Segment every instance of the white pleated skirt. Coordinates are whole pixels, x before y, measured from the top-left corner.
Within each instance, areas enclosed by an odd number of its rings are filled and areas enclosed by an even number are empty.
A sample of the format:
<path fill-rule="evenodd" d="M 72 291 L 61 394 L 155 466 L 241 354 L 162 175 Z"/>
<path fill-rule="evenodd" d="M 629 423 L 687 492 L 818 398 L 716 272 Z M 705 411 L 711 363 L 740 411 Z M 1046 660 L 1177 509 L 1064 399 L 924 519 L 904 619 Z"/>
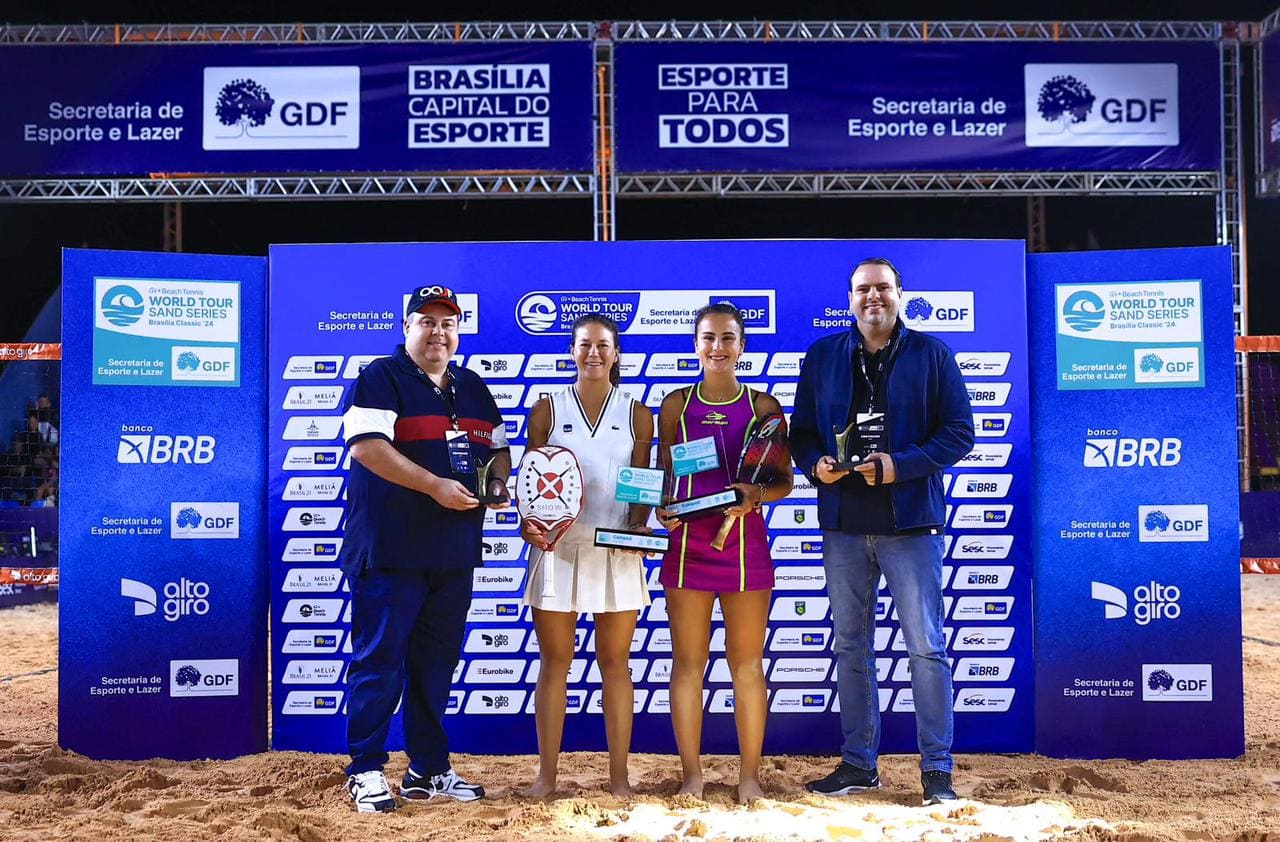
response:
<path fill-rule="evenodd" d="M 530 548 L 530 560 L 524 595 L 525 604 L 547 611 L 586 613 L 605 613 L 641 609 L 651 603 L 641 555 L 585 544 L 559 545 L 554 552 L 554 569 L 555 597 L 541 596 L 546 554 L 536 549 Z"/>

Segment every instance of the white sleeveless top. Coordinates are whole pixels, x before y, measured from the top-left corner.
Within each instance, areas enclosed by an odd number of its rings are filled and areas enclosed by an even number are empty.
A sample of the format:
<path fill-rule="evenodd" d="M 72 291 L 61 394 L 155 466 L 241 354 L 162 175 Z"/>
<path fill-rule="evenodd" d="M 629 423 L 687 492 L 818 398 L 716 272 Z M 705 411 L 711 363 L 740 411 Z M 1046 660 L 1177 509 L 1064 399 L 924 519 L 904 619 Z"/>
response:
<path fill-rule="evenodd" d="M 595 527 L 623 528 L 627 525 L 628 505 L 615 500 L 616 475 L 619 467 L 630 466 L 634 447 L 634 432 L 632 428 L 632 401 L 616 387 L 611 389 L 597 423 L 592 425 L 574 387 L 569 387 L 551 396 L 551 425 L 548 444 L 566 447 L 575 454 L 581 469 L 583 484 L 583 506 L 577 522 L 560 540 L 556 550 L 577 544 L 593 544 Z"/>

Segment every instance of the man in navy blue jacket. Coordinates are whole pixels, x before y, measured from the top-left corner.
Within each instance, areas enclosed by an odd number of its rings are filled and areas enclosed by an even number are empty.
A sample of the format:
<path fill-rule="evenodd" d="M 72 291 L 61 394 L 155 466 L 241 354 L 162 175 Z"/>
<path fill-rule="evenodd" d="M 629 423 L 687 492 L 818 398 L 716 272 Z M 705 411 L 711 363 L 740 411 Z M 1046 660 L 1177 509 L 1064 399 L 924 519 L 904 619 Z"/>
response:
<path fill-rule="evenodd" d="M 878 787 L 877 759 L 880 725 L 874 643 L 878 583 L 882 573 L 893 596 L 909 657 L 925 805 L 956 798 L 952 784 L 953 693 L 943 631 L 942 563 L 945 510 L 941 472 L 959 461 L 973 447 L 973 422 L 967 390 L 951 349 L 937 338 L 907 329 L 898 318 L 902 295 L 901 275 L 888 259 L 874 258 L 857 264 L 850 280 L 849 304 L 856 323 L 848 332 L 821 338 L 807 352 L 799 380 L 790 435 L 792 455 L 817 486 L 819 523 L 823 533 L 823 560 L 832 610 L 843 743 L 841 763 L 830 776 L 807 784 L 809 791 L 839 796 Z M 847 453 L 839 453 L 835 432 L 847 432 Z M 859 464 L 841 469 L 834 454 Z"/>

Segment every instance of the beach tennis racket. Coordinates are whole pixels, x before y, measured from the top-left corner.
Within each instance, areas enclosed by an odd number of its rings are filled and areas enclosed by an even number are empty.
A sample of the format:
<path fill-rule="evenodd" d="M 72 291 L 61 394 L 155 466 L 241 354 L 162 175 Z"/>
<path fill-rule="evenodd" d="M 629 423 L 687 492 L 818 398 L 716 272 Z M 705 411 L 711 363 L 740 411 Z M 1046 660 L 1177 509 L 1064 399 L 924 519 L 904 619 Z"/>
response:
<path fill-rule="evenodd" d="M 547 537 L 548 545 L 544 552 L 541 597 L 548 598 L 556 596 L 554 578 L 554 549 L 559 540 L 578 518 L 581 512 L 583 499 L 583 480 L 580 467 L 573 452 L 562 447 L 548 445 L 527 450 L 523 457 L 517 481 L 517 505 L 522 521 L 528 521 L 542 530 Z"/>
<path fill-rule="evenodd" d="M 756 420 L 745 441 L 737 468 L 735 482 L 752 484 L 771 481 L 781 467 L 786 454 L 786 425 L 782 413 L 770 413 Z M 710 546 L 717 550 L 723 550 L 728 536 L 738 518 L 733 515 L 726 515 Z"/>

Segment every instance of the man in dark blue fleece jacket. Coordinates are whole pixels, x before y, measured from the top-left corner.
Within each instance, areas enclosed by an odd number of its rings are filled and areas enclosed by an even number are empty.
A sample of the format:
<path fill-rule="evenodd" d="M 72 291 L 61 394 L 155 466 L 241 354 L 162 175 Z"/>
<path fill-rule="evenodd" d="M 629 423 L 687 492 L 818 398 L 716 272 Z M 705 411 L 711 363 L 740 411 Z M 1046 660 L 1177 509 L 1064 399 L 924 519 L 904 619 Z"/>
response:
<path fill-rule="evenodd" d="M 945 510 L 941 472 L 959 461 L 973 447 L 973 422 L 967 390 L 951 349 L 935 337 L 905 328 L 898 316 L 902 298 L 901 276 L 889 260 L 875 257 L 857 264 L 850 280 L 849 304 L 856 324 L 847 332 L 821 338 L 807 351 L 798 385 L 790 436 L 792 455 L 817 486 L 819 523 L 823 533 L 823 560 L 832 610 L 843 743 L 841 763 L 831 775 L 807 785 L 814 792 L 837 796 L 878 787 L 877 759 L 880 731 L 874 640 L 878 582 L 882 572 L 892 593 L 909 656 L 925 805 L 956 798 L 952 785 L 953 693 L 943 631 L 942 563 Z M 850 470 L 838 468 L 836 432 L 848 430 L 847 460 L 860 462 Z"/>

